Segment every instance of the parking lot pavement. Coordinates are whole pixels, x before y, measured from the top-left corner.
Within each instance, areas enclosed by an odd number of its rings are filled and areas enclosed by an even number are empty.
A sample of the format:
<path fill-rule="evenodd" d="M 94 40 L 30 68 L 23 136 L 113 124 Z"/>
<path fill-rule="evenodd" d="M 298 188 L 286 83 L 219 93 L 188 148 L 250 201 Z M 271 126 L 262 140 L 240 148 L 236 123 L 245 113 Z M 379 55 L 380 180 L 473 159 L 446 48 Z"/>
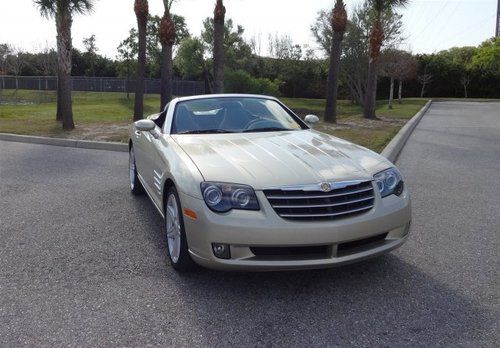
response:
<path fill-rule="evenodd" d="M 412 136 L 398 160 L 412 194 L 414 211 L 411 237 L 403 247 L 386 256 L 350 266 L 328 270 L 276 273 L 219 273 L 206 270 L 179 276 L 167 265 L 165 240 L 161 228 L 162 220 L 145 197 L 132 197 L 127 190 L 127 154 L 120 153 L 5 142 L 0 143 L 0 346 L 143 346 L 147 345 L 208 346 L 250 345 L 265 346 L 402 346 L 497 346 L 499 339 L 499 283 L 498 266 L 500 219 L 500 103 L 434 103 Z"/>

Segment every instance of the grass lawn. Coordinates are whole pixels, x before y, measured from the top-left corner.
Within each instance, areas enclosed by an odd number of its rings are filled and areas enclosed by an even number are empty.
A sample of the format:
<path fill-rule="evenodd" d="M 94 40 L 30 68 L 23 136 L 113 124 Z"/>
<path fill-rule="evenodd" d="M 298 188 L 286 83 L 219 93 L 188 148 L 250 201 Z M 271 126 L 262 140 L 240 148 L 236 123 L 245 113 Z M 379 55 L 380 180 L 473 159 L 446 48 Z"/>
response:
<path fill-rule="evenodd" d="M 55 92 L 44 92 L 21 90 L 16 92 L 12 90 L 3 90 L 0 98 L 3 102 L 0 106 L 0 132 L 8 133 L 107 141 L 128 141 L 127 129 L 132 120 L 133 108 L 133 93 L 128 100 L 124 93 L 73 92 L 73 109 L 76 128 L 70 132 L 62 132 L 60 124 L 55 121 L 56 101 Z M 386 102 L 380 101 L 377 107 L 378 120 L 366 120 L 361 116 L 362 111 L 361 107 L 346 101 L 339 101 L 339 115 L 337 124 L 331 124 L 320 122 L 316 129 L 351 141 L 367 147 L 379 153 L 404 124 L 410 118 L 425 104 L 426 100 L 422 99 L 405 99 L 401 105 L 396 103 L 392 110 L 388 109 Z M 323 115 L 325 101 L 318 99 L 298 99 L 282 98 L 283 102 L 301 116 L 309 114 Z M 159 95 L 147 95 L 145 99 L 145 116 L 159 111 Z"/>

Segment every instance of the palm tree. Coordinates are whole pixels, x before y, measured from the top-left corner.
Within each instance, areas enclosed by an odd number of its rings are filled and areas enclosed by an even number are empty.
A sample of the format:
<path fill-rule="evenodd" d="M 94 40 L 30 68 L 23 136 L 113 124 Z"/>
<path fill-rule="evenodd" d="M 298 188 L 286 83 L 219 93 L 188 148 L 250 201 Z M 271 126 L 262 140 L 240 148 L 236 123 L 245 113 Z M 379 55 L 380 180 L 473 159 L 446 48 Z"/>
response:
<path fill-rule="evenodd" d="M 161 102 L 160 113 L 164 109 L 166 105 L 172 98 L 172 51 L 176 36 L 176 31 L 175 24 L 170 13 L 171 5 L 172 7 L 173 0 L 164 0 L 165 11 L 162 19 L 160 23 L 159 35 L 162 46 L 162 57 L 161 80 Z"/>
<path fill-rule="evenodd" d="M 374 14 L 374 18 L 369 38 L 369 61 L 367 86 L 365 95 L 364 110 L 364 117 L 370 119 L 376 118 L 375 111 L 376 98 L 378 61 L 381 49 L 385 36 L 381 19 L 383 13 L 398 6 L 405 6 L 410 0 L 368 0 Z"/>
<path fill-rule="evenodd" d="M 57 35 L 58 75 L 57 98 L 57 111 L 56 120 L 62 121 L 63 129 L 68 130 L 74 129 L 71 93 L 72 93 L 71 76 L 72 58 L 71 60 L 72 45 L 71 28 L 72 30 L 73 15 L 90 13 L 92 11 L 94 2 L 93 0 L 34 0 L 35 5 L 38 7 L 42 15 L 48 18 L 55 18 Z"/>
<path fill-rule="evenodd" d="M 214 48 L 213 52 L 214 68 L 214 93 L 224 93 L 224 31 L 225 16 L 226 10 L 223 4 L 223 0 L 217 0 L 216 6 L 214 12 Z"/>
<path fill-rule="evenodd" d="M 139 120 L 143 118 L 144 98 L 144 86 L 146 62 L 146 34 L 149 11 L 148 0 L 135 0 L 134 9 L 137 18 L 138 28 L 138 60 L 137 69 L 135 98 L 134 109 L 134 121 Z"/>
<path fill-rule="evenodd" d="M 336 123 L 337 113 L 337 109 L 338 79 L 340 63 L 341 49 L 341 44 L 343 40 L 347 24 L 347 15 L 343 0 L 336 0 L 331 19 L 331 23 L 333 31 L 333 36 L 331 46 L 329 71 L 328 78 L 327 95 L 324 121 L 329 122 Z"/>

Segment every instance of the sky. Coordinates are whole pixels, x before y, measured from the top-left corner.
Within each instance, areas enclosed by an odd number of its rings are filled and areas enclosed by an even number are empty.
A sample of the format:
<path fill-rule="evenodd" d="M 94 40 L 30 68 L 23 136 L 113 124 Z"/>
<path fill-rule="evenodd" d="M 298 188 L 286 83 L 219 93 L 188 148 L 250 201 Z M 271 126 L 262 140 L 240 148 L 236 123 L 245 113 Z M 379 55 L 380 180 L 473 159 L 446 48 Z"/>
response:
<path fill-rule="evenodd" d="M 494 35 L 498 0 L 410 0 L 410 4 L 400 11 L 403 15 L 405 42 L 401 48 L 416 53 L 431 53 L 457 46 L 475 46 Z M 248 40 L 252 37 L 260 38 L 263 54 L 267 52 L 268 35 L 281 34 L 289 34 L 295 43 L 317 48 L 309 28 L 316 18 L 318 10 L 331 8 L 335 0 L 225 0 L 227 10 L 226 18 L 232 18 L 235 23 L 245 27 L 245 36 Z M 83 50 L 82 39 L 95 33 L 99 52 L 111 58 L 116 58 L 116 49 L 120 42 L 127 37 L 128 31 L 137 24 L 133 10 L 133 0 L 96 0 L 94 12 L 89 16 L 75 16 L 73 26 L 73 46 Z M 48 45 L 55 46 L 55 25 L 53 20 L 41 17 L 32 0 L 0 0 L 0 43 L 8 43 L 19 49 L 30 51 L 39 51 Z M 191 34 L 200 35 L 203 19 L 213 15 L 215 0 L 176 0 L 171 11 L 185 17 Z M 151 14 L 163 15 L 162 0 L 149 0 Z M 344 0 L 347 6 L 348 13 L 364 0 Z"/>

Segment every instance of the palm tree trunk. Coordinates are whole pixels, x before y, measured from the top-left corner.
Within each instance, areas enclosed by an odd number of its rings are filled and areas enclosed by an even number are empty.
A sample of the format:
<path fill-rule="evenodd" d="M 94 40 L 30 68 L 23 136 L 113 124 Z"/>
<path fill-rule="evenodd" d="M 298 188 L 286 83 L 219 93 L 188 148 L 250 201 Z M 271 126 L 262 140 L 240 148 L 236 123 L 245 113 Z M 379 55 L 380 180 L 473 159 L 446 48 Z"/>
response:
<path fill-rule="evenodd" d="M 327 91 L 326 105 L 324 118 L 325 122 L 336 123 L 337 115 L 337 107 L 338 85 L 339 72 L 341 51 L 341 44 L 343 37 L 343 33 L 334 33 L 331 48 L 330 64 L 329 69 Z"/>
<path fill-rule="evenodd" d="M 390 89 L 389 102 L 389 106 L 388 104 L 389 109 L 391 109 L 393 108 L 393 104 L 394 86 L 394 79 L 392 76 L 390 79 Z"/>
<path fill-rule="evenodd" d="M 173 49 L 171 45 L 163 45 L 162 50 L 162 56 L 161 79 L 161 103 L 160 112 L 162 112 L 167 104 L 169 103 L 172 98 L 172 49 Z"/>
<path fill-rule="evenodd" d="M 56 90 L 57 98 L 56 97 L 57 102 L 56 121 L 61 122 L 62 122 L 63 118 L 63 114 L 61 104 L 62 99 L 61 92 L 61 88 L 62 72 L 58 64 L 57 79 L 57 92 Z"/>
<path fill-rule="evenodd" d="M 145 77 L 146 53 L 146 32 L 147 20 L 138 19 L 138 35 L 139 41 L 138 46 L 138 62 L 137 66 L 136 87 L 135 93 L 134 114 L 134 122 L 143 118 L 144 101 Z"/>
<path fill-rule="evenodd" d="M 369 62 L 367 84 L 364 107 L 364 117 L 368 119 L 375 119 L 376 96 L 377 90 L 377 82 L 378 62 L 381 48 L 384 38 L 384 34 L 380 19 L 382 13 L 378 12 L 377 17 L 370 32 L 369 51 Z"/>
<path fill-rule="evenodd" d="M 58 85 L 58 105 L 62 118 L 63 130 L 70 130 L 74 129 L 74 125 L 73 116 L 71 94 L 72 94 L 71 77 L 71 69 L 72 65 L 71 60 L 72 41 L 71 34 L 72 19 L 70 14 L 64 13 L 58 15 L 57 22 L 58 36 L 57 34 L 58 59 L 59 73 L 60 73 Z"/>
<path fill-rule="evenodd" d="M 403 81 L 401 80 L 399 80 L 398 97 L 398 103 L 401 104 L 402 104 L 402 93 Z"/>
<path fill-rule="evenodd" d="M 214 70 L 214 93 L 224 93 L 224 33 L 225 13 L 225 9 L 222 3 L 222 0 L 218 0 L 214 13 L 214 48 L 213 52 Z"/>
<path fill-rule="evenodd" d="M 376 119 L 375 113 L 375 109 L 377 88 L 377 58 L 371 58 L 369 64 L 368 73 L 367 86 L 365 94 L 364 111 L 364 117 L 368 119 Z"/>

